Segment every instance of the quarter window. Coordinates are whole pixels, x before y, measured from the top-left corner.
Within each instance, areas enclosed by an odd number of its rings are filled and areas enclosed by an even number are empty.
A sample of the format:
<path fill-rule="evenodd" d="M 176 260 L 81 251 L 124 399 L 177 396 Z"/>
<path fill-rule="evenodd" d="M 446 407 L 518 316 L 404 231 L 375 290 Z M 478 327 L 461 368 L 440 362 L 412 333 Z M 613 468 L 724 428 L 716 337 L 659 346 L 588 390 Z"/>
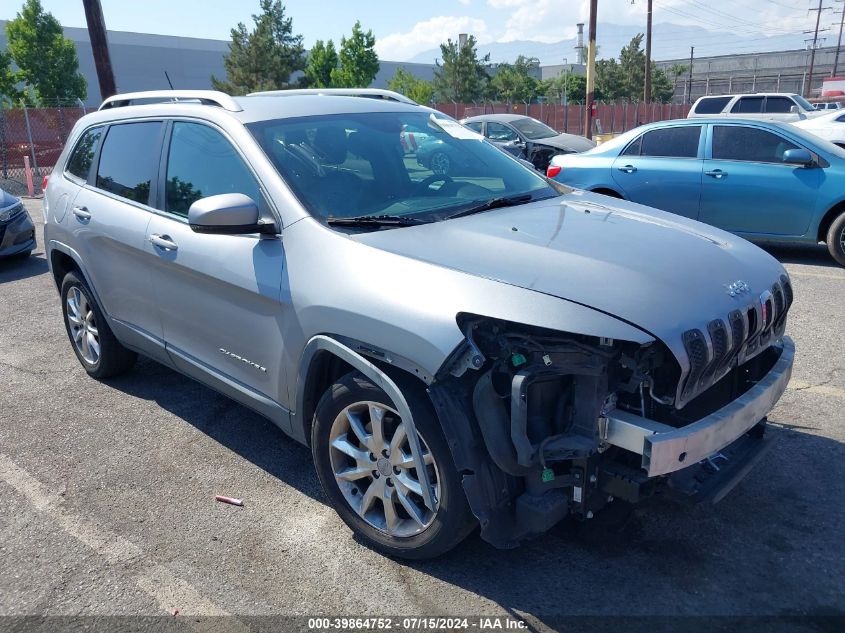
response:
<path fill-rule="evenodd" d="M 101 153 L 96 180 L 96 187 L 134 201 L 149 205 L 151 183 L 158 171 L 161 122 L 140 122 L 114 125 L 109 128 Z"/>
<path fill-rule="evenodd" d="M 721 112 L 731 99 L 731 97 L 720 97 L 702 98 L 695 107 L 695 112 L 698 114 L 717 114 Z"/>
<path fill-rule="evenodd" d="M 103 128 L 100 127 L 87 130 L 82 136 L 71 154 L 66 167 L 67 172 L 83 180 L 87 180 L 88 178 L 93 158 L 96 153 L 103 132 Z"/>
<path fill-rule="evenodd" d="M 195 201 L 208 196 L 229 193 L 242 193 L 253 199 L 257 204 L 261 204 L 261 195 L 258 183 L 244 162 L 228 140 L 217 130 L 202 124 L 176 121 L 173 125 L 167 167 L 165 189 L 165 211 L 187 217 L 189 207 Z"/>
<path fill-rule="evenodd" d="M 783 154 L 786 150 L 799 148 L 796 145 L 777 135 L 761 129 L 741 126 L 715 126 L 713 132 L 713 159 L 757 162 L 780 163 L 783 159 Z"/>
<path fill-rule="evenodd" d="M 627 148 L 625 154 L 655 157 L 697 158 L 701 130 L 701 126 L 680 126 L 676 127 L 658 129 L 647 132 L 638 141 Z"/>
<path fill-rule="evenodd" d="M 469 122 L 464 125 L 467 125 L 465 126 L 481 134 L 482 130 L 482 122 L 478 121 L 474 122 Z"/>

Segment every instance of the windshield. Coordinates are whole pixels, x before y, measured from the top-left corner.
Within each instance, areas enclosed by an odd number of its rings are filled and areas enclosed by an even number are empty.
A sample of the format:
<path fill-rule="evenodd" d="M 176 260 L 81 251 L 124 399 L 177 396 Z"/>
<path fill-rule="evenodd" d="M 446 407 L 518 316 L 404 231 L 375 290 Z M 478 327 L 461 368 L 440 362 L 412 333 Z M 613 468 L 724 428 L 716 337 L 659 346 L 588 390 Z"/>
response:
<path fill-rule="evenodd" d="M 436 221 L 496 199 L 528 195 L 527 201 L 559 195 L 558 191 L 536 172 L 525 167 L 475 133 L 450 119 L 437 119 L 428 111 L 413 112 L 381 112 L 338 114 L 271 120 L 253 123 L 247 126 L 280 174 L 312 215 L 323 221 L 344 218 L 400 216 L 423 221 Z"/>
<path fill-rule="evenodd" d="M 797 95 L 792 95 L 793 100 L 797 102 L 804 110 L 809 111 L 814 111 L 815 107 L 809 102 L 801 96 L 796 94 Z"/>
<path fill-rule="evenodd" d="M 556 131 L 536 119 L 530 118 L 523 118 L 511 121 L 511 124 L 524 136 L 530 140 L 553 137 L 559 135 Z"/>

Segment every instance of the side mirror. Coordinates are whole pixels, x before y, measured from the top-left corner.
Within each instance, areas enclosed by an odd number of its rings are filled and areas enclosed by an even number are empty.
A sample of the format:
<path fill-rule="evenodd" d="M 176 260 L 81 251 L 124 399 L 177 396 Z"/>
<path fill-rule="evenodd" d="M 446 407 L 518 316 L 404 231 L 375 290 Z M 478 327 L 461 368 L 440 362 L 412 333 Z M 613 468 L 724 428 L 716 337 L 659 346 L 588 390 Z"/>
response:
<path fill-rule="evenodd" d="M 804 167 L 811 167 L 815 165 L 815 161 L 812 155 L 808 150 L 801 148 L 797 149 L 790 149 L 785 151 L 782 158 L 783 163 L 798 165 Z"/>
<path fill-rule="evenodd" d="M 790 107 L 790 113 L 794 114 L 798 114 L 800 111 L 797 105 L 794 105 Z"/>
<path fill-rule="evenodd" d="M 191 205 L 188 212 L 189 225 L 194 232 L 212 234 L 229 234 L 274 233 L 276 229 L 272 223 L 265 223 L 261 221 L 258 206 L 250 197 L 240 193 L 231 193 L 211 196 L 198 200 Z"/>

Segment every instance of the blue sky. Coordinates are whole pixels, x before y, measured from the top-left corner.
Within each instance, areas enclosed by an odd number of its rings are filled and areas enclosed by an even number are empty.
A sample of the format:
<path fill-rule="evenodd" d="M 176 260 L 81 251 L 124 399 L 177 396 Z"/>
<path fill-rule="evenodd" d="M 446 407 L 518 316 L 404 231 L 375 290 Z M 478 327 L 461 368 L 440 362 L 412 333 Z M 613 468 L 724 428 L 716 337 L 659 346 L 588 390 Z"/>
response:
<path fill-rule="evenodd" d="M 357 18 L 364 27 L 372 29 L 377 38 L 377 50 L 384 60 L 406 60 L 461 32 L 471 32 L 482 42 L 522 40 L 553 42 L 574 37 L 576 23 L 586 19 L 589 0 L 289 0 L 284 3 L 296 31 L 304 36 L 306 47 L 318 39 L 338 39 L 349 31 Z M 101 0 L 108 29 L 228 40 L 230 28 L 240 21 L 251 24 L 251 14 L 259 9 L 257 0 Z M 814 26 L 814 18 L 807 10 L 811 0 L 655 0 L 655 21 L 699 25 L 711 31 L 729 31 L 753 37 L 757 33 L 772 35 L 799 33 Z M 645 24 L 645 0 L 599 0 L 599 21 L 620 24 Z M 42 0 L 43 5 L 66 26 L 85 26 L 81 0 Z M 13 18 L 22 1 L 5 0 L 0 11 L 0 19 Z M 827 10 L 822 19 L 822 27 L 835 23 L 838 30 L 838 16 Z"/>

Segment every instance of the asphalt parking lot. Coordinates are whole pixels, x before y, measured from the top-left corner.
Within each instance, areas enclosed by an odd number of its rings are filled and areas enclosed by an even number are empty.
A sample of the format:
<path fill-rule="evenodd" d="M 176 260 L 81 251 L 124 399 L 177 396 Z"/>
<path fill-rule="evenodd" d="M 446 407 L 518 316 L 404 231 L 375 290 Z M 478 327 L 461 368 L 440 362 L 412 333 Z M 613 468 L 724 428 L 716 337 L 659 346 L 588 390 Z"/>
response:
<path fill-rule="evenodd" d="M 686 615 L 797 616 L 790 624 L 805 630 L 825 630 L 813 616 L 845 615 L 845 501 L 845 269 L 836 266 L 823 248 L 769 249 L 791 273 L 796 297 L 788 328 L 799 349 L 791 386 L 770 417 L 779 442 L 747 479 L 718 506 L 687 508 L 661 501 L 639 509 L 622 525 L 599 520 L 579 526 L 566 523 L 516 551 L 497 551 L 474 535 L 452 553 L 434 562 L 398 563 L 361 546 L 325 501 L 307 451 L 257 414 L 151 361 L 141 360 L 129 375 L 102 383 L 88 378 L 75 358 L 64 332 L 58 298 L 40 244 L 29 261 L 0 261 L 0 507 L 0 615 L 208 615 L 514 615 L 537 630 L 560 628 L 561 615 Z M 244 498 L 243 509 L 214 502 L 215 493 Z M 26 201 L 29 211 L 41 229 L 41 201 Z"/>

